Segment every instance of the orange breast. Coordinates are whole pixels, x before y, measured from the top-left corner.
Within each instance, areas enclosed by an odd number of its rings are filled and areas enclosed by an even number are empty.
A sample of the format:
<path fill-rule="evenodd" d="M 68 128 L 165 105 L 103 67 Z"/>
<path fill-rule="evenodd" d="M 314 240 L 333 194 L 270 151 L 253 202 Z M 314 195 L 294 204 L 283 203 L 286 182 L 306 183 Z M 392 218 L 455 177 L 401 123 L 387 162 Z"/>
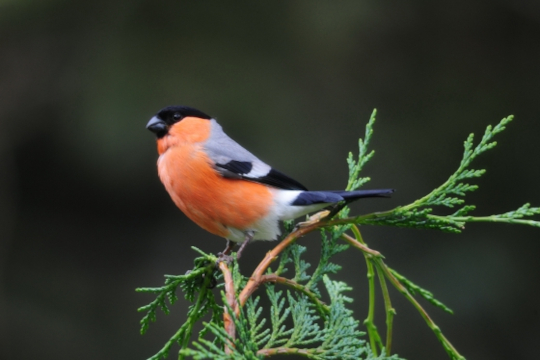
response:
<path fill-rule="evenodd" d="M 242 230 L 248 229 L 258 220 L 267 215 L 273 203 L 272 195 L 266 186 L 248 181 L 227 179 L 218 174 L 211 165 L 211 161 L 206 155 L 200 142 L 205 140 L 204 131 L 208 137 L 210 122 L 206 120 L 197 127 L 198 132 L 188 134 L 191 139 L 186 139 L 186 134 L 183 130 L 194 125 L 193 121 L 186 123 L 184 127 L 176 126 L 184 123 L 185 119 L 173 127 L 167 144 L 163 143 L 163 152 L 158 162 L 158 171 L 162 182 L 176 205 L 192 220 L 206 230 L 218 236 L 227 237 L 229 233 L 227 226 Z M 174 136 L 173 130 L 182 132 L 182 136 Z M 192 141 L 195 137 L 198 141 Z M 203 128 L 207 125 L 208 129 Z"/>

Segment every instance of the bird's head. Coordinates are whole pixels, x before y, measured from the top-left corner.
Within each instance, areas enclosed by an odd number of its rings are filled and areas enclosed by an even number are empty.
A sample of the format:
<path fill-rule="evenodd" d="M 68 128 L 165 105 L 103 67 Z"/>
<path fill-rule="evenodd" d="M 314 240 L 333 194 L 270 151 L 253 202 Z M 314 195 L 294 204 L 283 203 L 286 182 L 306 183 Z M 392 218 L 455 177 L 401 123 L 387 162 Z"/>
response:
<path fill-rule="evenodd" d="M 185 106 L 169 106 L 162 109 L 153 117 L 150 120 L 147 124 L 146 128 L 156 134 L 158 139 L 163 137 L 168 134 L 170 127 L 179 122 L 186 117 L 195 117 L 203 119 L 211 119 L 211 117 L 204 113 L 196 109 Z"/>

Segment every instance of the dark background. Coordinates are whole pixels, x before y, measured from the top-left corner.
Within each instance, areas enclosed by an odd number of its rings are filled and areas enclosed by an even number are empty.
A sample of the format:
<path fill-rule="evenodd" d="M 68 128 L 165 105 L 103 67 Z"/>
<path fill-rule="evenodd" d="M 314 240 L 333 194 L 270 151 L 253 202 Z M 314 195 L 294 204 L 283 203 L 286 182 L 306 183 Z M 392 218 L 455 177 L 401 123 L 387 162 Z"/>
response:
<path fill-rule="evenodd" d="M 391 200 L 366 200 L 354 206 L 353 213 L 365 213 L 411 203 L 443 182 L 458 167 L 464 140 L 471 131 L 480 137 L 485 127 L 512 113 L 517 118 L 497 140 L 500 144 L 473 165 L 489 171 L 479 180 L 480 190 L 466 198 L 477 207 L 476 216 L 511 211 L 527 201 L 540 206 L 539 182 L 540 4 L 533 1 L 277 1 L 195 2 L 130 0 L 79 2 L 75 1 L 0 1 L 0 359 L 144 359 L 155 353 L 180 325 L 187 307 L 181 300 L 168 317 L 160 313 L 146 336 L 140 336 L 137 309 L 153 298 L 133 291 L 138 286 L 160 286 L 163 274 L 182 274 L 192 266 L 192 244 L 212 253 L 223 249 L 225 242 L 192 224 L 172 203 L 157 177 L 155 139 L 144 127 L 149 118 L 162 107 L 173 104 L 191 105 L 217 118 L 229 135 L 267 162 L 313 189 L 341 189 L 347 183 L 346 153 L 357 150 L 357 142 L 374 106 L 379 110 L 372 147 L 378 152 L 363 174 L 373 179 L 366 188 L 391 187 L 398 189 Z M 425 305 L 448 339 L 469 359 L 534 359 L 540 334 L 538 253 L 540 249 L 539 228 L 484 223 L 470 225 L 462 235 L 364 226 L 363 233 L 370 246 L 384 253 L 388 264 L 433 293 L 455 311 L 454 317 Z M 408 359 L 445 359 L 445 352 L 417 313 L 396 291 L 391 291 L 396 309 L 394 351 Z M 365 266 L 360 254 L 351 250 L 338 258 L 346 267 L 337 277 L 355 287 L 353 308 L 361 321 L 367 312 Z M 241 264 L 246 275 L 273 244 L 262 242 L 251 245 Z M 307 237 L 299 243 L 308 246 L 311 259 L 317 259 L 318 237 Z M 384 331 L 384 316 L 379 312 L 379 328 Z"/>

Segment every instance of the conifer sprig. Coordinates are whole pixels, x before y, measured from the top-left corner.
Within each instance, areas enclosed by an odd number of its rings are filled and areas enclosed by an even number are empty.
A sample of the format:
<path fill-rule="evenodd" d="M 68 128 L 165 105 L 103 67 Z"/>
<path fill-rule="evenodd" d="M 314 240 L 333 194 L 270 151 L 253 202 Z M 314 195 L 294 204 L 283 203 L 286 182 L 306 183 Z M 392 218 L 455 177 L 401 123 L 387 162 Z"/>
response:
<path fill-rule="evenodd" d="M 513 120 L 513 116 L 511 115 L 501 120 L 494 128 L 490 125 L 487 127 L 479 144 L 474 148 L 474 134 L 470 134 L 464 144 L 464 152 L 458 169 L 441 185 L 425 196 L 402 208 L 405 210 L 429 206 L 443 206 L 450 207 L 463 204 L 464 200 L 455 196 L 465 196 L 467 192 L 475 191 L 478 187 L 477 185 L 472 185 L 462 182 L 463 180 L 480 177 L 485 173 L 485 169 L 476 170 L 468 168 L 474 159 L 486 151 L 491 149 L 497 145 L 496 141 L 492 141 L 493 137 L 506 129 L 506 125 Z"/>
<path fill-rule="evenodd" d="M 452 310 L 440 301 L 434 298 L 433 294 L 429 291 L 422 288 L 398 273 L 398 272 L 392 269 L 388 268 L 388 269 L 396 279 L 400 281 L 403 286 L 413 295 L 417 294 L 417 293 L 433 305 L 437 307 L 450 314 L 453 314 L 453 310 Z"/>
<path fill-rule="evenodd" d="M 398 207 L 389 211 L 358 216 L 353 218 L 343 216 L 328 223 L 332 225 L 342 225 L 351 223 L 432 229 L 437 229 L 445 232 L 460 233 L 465 227 L 465 223 L 476 222 L 496 222 L 514 224 L 521 224 L 540 227 L 539 221 L 522 218 L 540 214 L 540 208 L 526 204 L 515 210 L 503 214 L 487 216 L 473 216 L 468 214 L 477 207 L 470 204 L 465 204 L 464 196 L 469 192 L 475 191 L 479 186 L 468 184 L 466 180 L 477 178 L 485 174 L 485 169 L 469 169 L 470 165 L 478 156 L 495 147 L 497 143 L 493 140 L 494 136 L 505 130 L 507 125 L 513 120 L 513 116 L 504 117 L 495 127 L 488 126 L 485 131 L 480 142 L 474 147 L 474 134 L 470 134 L 464 144 L 464 152 L 458 168 L 445 182 L 425 196 L 407 205 Z M 357 161 L 352 160 L 352 155 L 349 155 L 348 162 L 349 169 L 361 168 L 371 157 L 373 152 L 368 153 L 365 147 L 373 131 L 372 126 L 373 114 L 369 131 L 366 130 L 366 140 L 360 143 L 359 157 Z M 457 206 L 462 206 L 451 215 L 433 215 L 433 206 L 440 206 L 450 208 Z M 356 171 L 350 171 L 349 184 L 362 180 Z"/>
<path fill-rule="evenodd" d="M 205 324 L 221 343 L 229 342 L 233 344 L 232 352 L 227 352 L 210 341 L 201 339 L 193 343 L 193 347 L 180 350 L 182 356 L 190 356 L 196 359 L 261 359 L 268 356 L 279 354 L 299 354 L 311 359 L 323 360 L 338 359 L 400 360 L 397 356 L 388 357 L 384 353 L 379 356 L 374 356 L 366 345 L 358 328 L 359 322 L 354 319 L 352 311 L 346 308 L 346 304 L 353 300 L 343 294 L 351 288 L 341 282 L 332 281 L 325 275 L 322 279 L 331 300 L 330 312 L 328 318 L 321 319 L 311 304 L 309 299 L 301 294 L 291 292 L 275 291 L 272 285 L 266 287 L 271 301 L 271 314 L 272 329 L 260 330 L 264 328 L 263 322 L 252 321 L 248 318 L 255 319 L 261 310 L 258 306 L 258 301 L 249 301 L 246 305 L 245 310 L 241 309 L 234 321 L 238 336 L 234 338 L 212 323 Z M 292 320 L 292 324 L 289 328 L 284 324 L 287 319 Z M 263 341 L 268 341 L 265 345 L 261 347 Z M 234 310 L 227 305 L 228 311 Z"/>
<path fill-rule="evenodd" d="M 156 299 L 138 310 L 147 312 L 141 321 L 141 332 L 145 333 L 151 321 L 155 321 L 158 307 L 168 315 L 167 300 L 171 305 L 177 301 L 176 290 L 180 286 L 186 299 L 194 304 L 189 307 L 187 320 L 165 345 L 152 359 L 165 358 L 174 342 L 180 345 L 179 359 L 189 356 L 195 359 L 259 359 L 278 354 L 298 354 L 311 359 L 398 359 L 397 355 L 390 356 L 392 344 L 394 311 L 386 283 L 391 284 L 416 308 L 452 359 L 464 359 L 443 334 L 414 296 L 419 295 L 433 305 L 452 314 L 450 309 L 425 290 L 387 266 L 381 253 L 368 247 L 357 225 L 370 224 L 418 228 L 426 228 L 458 233 L 470 222 L 498 222 L 529 225 L 540 227 L 540 222 L 525 218 L 540 214 L 540 208 L 526 204 L 515 210 L 501 214 L 479 217 L 468 215 L 476 206 L 465 204 L 463 196 L 479 187 L 466 181 L 482 176 L 486 170 L 469 169 L 470 165 L 475 158 L 496 145 L 492 140 L 512 119 L 511 115 L 494 127 L 488 126 L 479 144 L 474 146 L 472 133 L 465 142 L 463 157 L 457 170 L 440 186 L 425 196 L 410 204 L 387 211 L 351 217 L 349 208 L 337 206 L 331 211 L 321 212 L 295 227 L 292 221 L 285 223 L 286 233 L 282 239 L 261 261 L 251 276 L 243 276 L 236 262 L 229 264 L 220 261 L 216 270 L 216 256 L 205 254 L 195 248 L 200 254 L 192 271 L 180 276 L 166 276 L 165 285 L 157 288 L 141 288 L 136 291 L 156 294 Z M 369 298 L 368 315 L 364 323 L 368 332 L 369 344 L 358 327 L 359 323 L 348 306 L 352 300 L 342 293 L 351 289 L 347 284 L 329 279 L 342 268 L 331 260 L 335 254 L 347 250 L 349 245 L 362 252 L 367 266 Z M 365 138 L 359 140 L 359 154 L 356 161 L 351 153 L 347 160 L 349 171 L 348 190 L 355 190 L 370 180 L 366 177 L 360 177 L 360 172 L 375 153 L 368 148 L 373 132 L 376 110 L 366 126 Z M 301 258 L 308 249 L 295 243 L 299 238 L 316 230 L 320 231 L 322 239 L 321 254 L 319 261 L 310 273 L 311 264 Z M 384 342 L 375 324 L 376 284 L 375 277 L 379 280 L 386 312 L 386 338 Z M 210 312 L 211 318 L 199 334 L 197 342 L 189 343 L 195 323 Z M 258 288 L 265 288 L 270 308 L 262 309 L 259 296 L 253 297 Z M 452 215 L 433 215 L 435 206 L 451 208 L 460 206 Z M 211 290 L 218 281 L 218 287 L 223 287 L 222 298 L 223 305 L 218 305 Z M 319 284 L 324 284 L 330 303 L 323 302 Z M 274 272 L 270 265 L 277 260 L 277 267 Z M 292 266 L 294 274 L 288 274 L 287 266 Z M 346 244 L 338 243 L 341 238 Z"/>
<path fill-rule="evenodd" d="M 366 126 L 364 139 L 360 138 L 358 142 L 359 151 L 358 160 L 355 162 L 353 153 L 349 152 L 347 160 L 349 172 L 349 179 L 346 190 L 351 191 L 355 190 L 359 188 L 371 179 L 368 177 L 360 177 L 359 175 L 365 164 L 374 156 L 375 152 L 374 150 L 369 151 L 368 148 L 373 132 L 373 126 L 376 120 L 377 109 L 374 109 Z"/>
<path fill-rule="evenodd" d="M 172 337 L 168 340 L 160 351 L 148 359 L 155 360 L 167 357 L 172 346 L 177 343 L 185 347 L 192 335 L 194 325 L 205 315 L 210 312 L 212 313 L 212 322 L 219 325 L 222 324 L 222 308 L 216 304 L 211 288 L 214 281 L 214 276 L 219 276 L 219 273 L 214 274 L 216 257 L 202 253 L 199 249 L 192 247 L 204 256 L 194 259 L 195 265 L 194 269 L 183 275 L 175 276 L 165 275 L 165 286 L 154 288 L 136 288 L 137 292 L 158 294 L 156 299 L 149 304 L 138 308 L 139 312 L 147 312 L 141 321 L 141 334 L 144 334 L 148 329 L 150 322 L 156 321 L 156 314 L 158 307 L 166 314 L 170 313 L 166 301 L 167 299 L 172 306 L 178 299 L 176 291 L 179 286 L 184 293 L 186 300 L 195 303 L 189 307 L 186 321 Z M 205 329 L 201 335 L 205 335 Z"/>

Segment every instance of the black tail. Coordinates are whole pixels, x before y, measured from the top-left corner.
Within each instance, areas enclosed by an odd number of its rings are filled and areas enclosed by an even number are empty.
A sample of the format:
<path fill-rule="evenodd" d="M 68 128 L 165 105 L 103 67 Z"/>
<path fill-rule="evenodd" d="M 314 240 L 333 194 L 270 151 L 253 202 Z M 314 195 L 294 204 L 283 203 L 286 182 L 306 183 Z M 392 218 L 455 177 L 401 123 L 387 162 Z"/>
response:
<path fill-rule="evenodd" d="M 328 191 L 338 195 L 348 202 L 354 201 L 361 198 L 374 197 L 389 197 L 396 190 L 392 189 L 377 189 L 373 190 L 367 190 L 345 191 Z"/>
<path fill-rule="evenodd" d="M 333 203 L 337 203 L 342 201 L 351 202 L 361 198 L 374 197 L 389 197 L 394 191 L 394 189 L 378 189 L 376 190 L 365 190 L 347 191 L 343 190 L 331 191 L 307 191 L 301 192 L 291 205 L 296 205 L 303 206 L 322 203 L 332 204 Z"/>

